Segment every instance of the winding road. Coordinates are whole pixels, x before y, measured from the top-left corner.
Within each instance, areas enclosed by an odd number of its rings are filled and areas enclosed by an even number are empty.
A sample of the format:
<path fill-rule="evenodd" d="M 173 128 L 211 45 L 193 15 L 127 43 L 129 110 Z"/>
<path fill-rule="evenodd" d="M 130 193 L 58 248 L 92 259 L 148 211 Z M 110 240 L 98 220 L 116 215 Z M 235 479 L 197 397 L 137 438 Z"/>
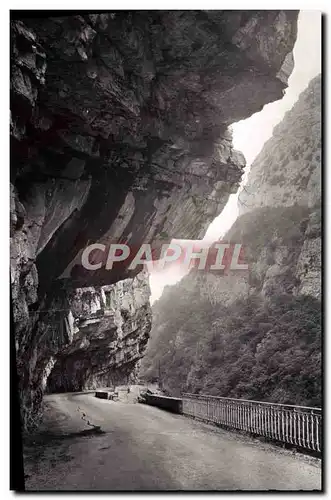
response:
<path fill-rule="evenodd" d="M 42 491 L 65 490 L 109 490 L 132 491 L 165 490 L 171 491 L 198 490 L 321 490 L 321 467 L 318 459 L 304 456 L 196 421 L 152 407 L 140 404 L 107 401 L 95 398 L 93 394 L 72 393 L 45 396 L 46 408 L 44 424 L 34 443 L 25 446 L 26 490 Z"/>

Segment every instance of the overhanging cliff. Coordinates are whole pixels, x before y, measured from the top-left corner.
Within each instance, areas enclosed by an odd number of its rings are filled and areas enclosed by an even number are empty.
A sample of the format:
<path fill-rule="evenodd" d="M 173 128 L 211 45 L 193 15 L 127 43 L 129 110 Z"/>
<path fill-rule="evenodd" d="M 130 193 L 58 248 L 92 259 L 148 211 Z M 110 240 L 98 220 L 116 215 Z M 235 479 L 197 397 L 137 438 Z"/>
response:
<path fill-rule="evenodd" d="M 216 215 L 222 210 L 230 194 L 238 189 L 244 163 L 242 155 L 233 149 L 227 126 L 261 109 L 267 103 L 281 98 L 293 66 L 292 50 L 296 37 L 297 11 L 186 11 L 118 12 L 64 17 L 14 19 L 11 25 L 11 274 L 17 357 L 25 419 L 40 392 L 50 362 L 72 343 L 66 326 L 70 309 L 69 290 L 85 287 L 110 285 L 134 275 L 126 270 L 85 272 L 77 259 L 82 249 L 91 242 L 126 242 L 132 246 L 160 239 L 168 241 L 172 238 L 199 238 Z"/>

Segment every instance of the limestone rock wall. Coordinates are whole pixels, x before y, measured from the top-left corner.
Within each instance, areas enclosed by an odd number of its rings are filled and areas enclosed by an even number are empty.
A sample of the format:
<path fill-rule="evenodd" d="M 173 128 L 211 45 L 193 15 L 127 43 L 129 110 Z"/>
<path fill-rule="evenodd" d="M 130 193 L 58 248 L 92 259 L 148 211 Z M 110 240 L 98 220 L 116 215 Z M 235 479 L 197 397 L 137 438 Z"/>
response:
<path fill-rule="evenodd" d="M 253 163 L 249 175 L 247 184 L 242 190 L 239 196 L 239 209 L 241 216 L 232 229 L 232 237 L 242 237 L 247 243 L 252 265 L 252 280 L 267 294 L 275 290 L 290 291 L 295 294 L 305 294 L 320 298 L 321 294 L 321 186 L 322 171 L 321 164 L 322 159 L 321 146 L 321 75 L 317 75 L 310 83 L 291 110 L 287 112 L 280 124 L 275 127 L 273 134 Z M 253 232 L 264 245 L 258 249 L 253 241 Z"/>
<path fill-rule="evenodd" d="M 67 319 L 71 335 L 70 344 L 63 349 L 48 378 L 47 385 L 48 390 L 52 392 L 57 391 L 63 392 L 96 388 L 101 386 L 108 387 L 135 381 L 137 363 L 143 355 L 148 340 L 151 323 L 151 311 L 149 301 L 150 292 L 147 273 L 140 273 L 133 279 L 129 278 L 112 285 L 95 288 L 76 289 L 70 298 L 70 309 Z"/>
<path fill-rule="evenodd" d="M 267 141 L 260 153 L 252 164 L 247 183 L 241 191 L 239 201 L 239 208 L 240 214 L 249 212 L 256 208 L 265 207 L 292 206 L 296 204 L 312 208 L 321 203 L 321 139 L 321 76 L 319 75 L 312 80 L 305 91 L 300 95 L 298 100 L 291 110 L 286 113 L 282 121 L 274 128 L 272 137 Z"/>

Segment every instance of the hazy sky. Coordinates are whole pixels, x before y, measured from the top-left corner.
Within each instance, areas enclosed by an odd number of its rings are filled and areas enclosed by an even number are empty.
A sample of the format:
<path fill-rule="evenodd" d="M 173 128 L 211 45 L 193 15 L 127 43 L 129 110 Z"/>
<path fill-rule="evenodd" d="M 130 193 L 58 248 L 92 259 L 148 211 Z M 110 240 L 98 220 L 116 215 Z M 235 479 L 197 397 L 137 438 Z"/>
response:
<path fill-rule="evenodd" d="M 251 163 L 260 151 L 263 145 L 270 137 L 274 128 L 282 119 L 286 111 L 292 108 L 300 93 L 305 89 L 312 78 L 321 72 L 321 16 L 319 11 L 305 10 L 299 13 L 298 26 L 298 34 L 294 49 L 294 69 L 289 79 L 289 84 L 284 97 L 280 100 L 267 105 L 259 112 L 246 119 L 232 125 L 234 147 L 245 155 L 247 164 L 241 185 L 245 184 Z M 221 214 L 211 223 L 204 238 L 213 241 L 217 240 L 232 226 L 238 215 L 237 201 L 239 190 L 236 194 L 230 195 L 228 202 Z M 150 274 L 151 302 L 155 301 L 161 296 L 164 286 L 175 284 L 186 274 L 177 268 Z"/>

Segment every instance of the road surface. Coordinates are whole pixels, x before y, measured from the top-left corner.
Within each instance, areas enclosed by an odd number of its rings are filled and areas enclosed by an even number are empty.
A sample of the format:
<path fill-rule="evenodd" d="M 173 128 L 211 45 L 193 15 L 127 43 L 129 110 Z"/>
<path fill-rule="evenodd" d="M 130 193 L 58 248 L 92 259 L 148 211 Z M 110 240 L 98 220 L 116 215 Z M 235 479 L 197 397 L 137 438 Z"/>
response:
<path fill-rule="evenodd" d="M 47 395 L 45 419 L 41 433 L 34 443 L 25 447 L 26 490 L 107 490 L 136 491 L 161 490 L 176 491 L 185 490 L 321 490 L 321 469 L 318 459 L 305 457 L 252 439 L 146 405 L 103 400 L 95 398 L 93 394 L 80 394 Z"/>

